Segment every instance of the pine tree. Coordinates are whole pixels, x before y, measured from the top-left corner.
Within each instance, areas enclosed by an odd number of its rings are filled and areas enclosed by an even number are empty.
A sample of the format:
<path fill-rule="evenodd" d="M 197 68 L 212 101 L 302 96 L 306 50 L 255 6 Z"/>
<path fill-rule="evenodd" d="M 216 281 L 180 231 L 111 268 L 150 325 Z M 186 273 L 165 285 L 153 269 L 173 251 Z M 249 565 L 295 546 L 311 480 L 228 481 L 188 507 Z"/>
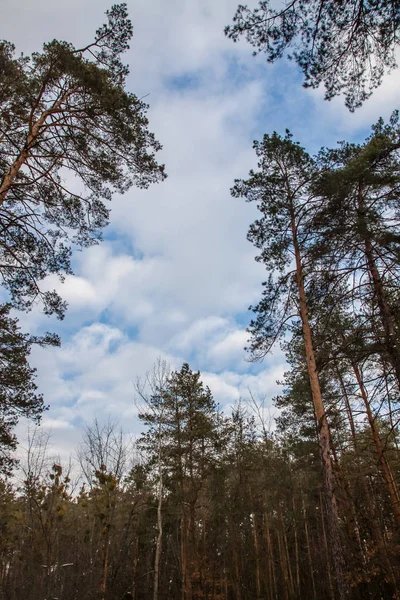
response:
<path fill-rule="evenodd" d="M 313 228 L 318 237 L 314 252 L 315 259 L 323 270 L 330 273 L 330 288 L 340 285 L 342 290 L 341 305 L 351 303 L 355 318 L 362 322 L 362 329 L 369 332 L 364 338 L 368 343 L 371 354 L 378 354 L 387 365 L 400 387 L 400 369 L 398 293 L 400 244 L 399 209 L 400 171 L 398 112 L 394 112 L 387 126 L 380 120 L 373 128 L 372 135 L 362 144 L 341 143 L 337 149 L 321 151 L 319 157 L 322 173 L 315 185 L 315 193 L 321 197 L 321 209 L 314 217 Z"/>
<path fill-rule="evenodd" d="M 169 490 L 170 501 L 177 511 L 180 561 L 181 591 L 182 600 L 191 600 L 199 584 L 197 575 L 199 567 L 198 554 L 198 544 L 196 530 L 196 510 L 198 501 L 206 476 L 214 460 L 214 449 L 217 443 L 217 418 L 216 407 L 209 389 L 201 382 L 200 373 L 192 371 L 186 362 L 180 370 L 171 373 L 165 384 L 152 395 L 150 404 L 140 417 L 147 425 L 149 429 L 139 442 L 141 447 L 149 452 L 151 460 L 158 470 L 161 461 L 163 474 L 162 479 L 164 487 Z M 160 483 L 159 472 L 157 478 Z"/>
<path fill-rule="evenodd" d="M 151 372 L 147 373 L 144 381 L 137 380 L 135 387 L 139 400 L 144 404 L 138 418 L 147 426 L 146 434 L 142 435 L 137 445 L 147 453 L 147 458 L 153 463 L 156 471 L 157 489 L 157 537 L 154 564 L 154 575 L 153 600 L 159 600 L 160 565 L 163 541 L 163 507 L 164 485 L 163 460 L 163 443 L 167 434 L 165 418 L 167 406 L 165 401 L 165 397 L 169 374 L 169 368 L 166 362 L 159 357 Z"/>
<path fill-rule="evenodd" d="M 121 62 L 121 54 L 128 49 L 133 29 L 124 3 L 107 10 L 107 23 L 98 29 L 94 41 L 78 49 L 66 42 L 54 40 L 44 45 L 42 52 L 28 57 L 14 58 L 14 47 L 7 41 L 0 45 L 0 279 L 10 293 L 13 305 L 28 311 L 36 299 L 41 299 L 46 313 L 56 313 L 61 319 L 66 307 L 56 291 L 43 291 L 41 281 L 51 273 L 61 275 L 71 272 L 70 259 L 72 246 L 87 246 L 98 241 L 104 226 L 108 223 L 109 211 L 106 205 L 114 192 L 123 193 L 133 185 L 145 188 L 151 183 L 165 178 L 163 166 L 158 165 L 153 155 L 161 147 L 148 130 L 145 103 L 125 89 L 128 68 Z"/>
<path fill-rule="evenodd" d="M 348 598 L 348 588 L 345 573 L 345 565 L 335 487 L 335 479 L 332 461 L 331 437 L 317 367 L 307 302 L 307 285 L 309 273 L 306 266 L 308 251 L 312 241 L 312 232 L 309 228 L 310 218 L 315 209 L 315 197 L 311 186 L 318 172 L 317 165 L 301 147 L 292 141 L 289 131 L 283 139 L 277 134 L 265 135 L 261 143 L 255 142 L 254 146 L 259 160 L 257 172 L 251 171 L 249 180 L 237 181 L 231 193 L 235 196 L 244 196 L 247 201 L 256 201 L 262 216 L 250 226 L 248 237 L 261 252 L 257 259 L 265 265 L 269 274 L 268 280 L 264 284 L 263 297 L 260 303 L 253 309 L 258 317 L 250 323 L 250 349 L 254 358 L 261 358 L 269 351 L 276 340 L 284 334 L 294 317 L 300 318 L 310 386 L 317 425 L 324 484 L 325 498 L 331 543 L 330 547 L 341 599 Z"/>
<path fill-rule="evenodd" d="M 400 41 L 400 14 L 398 0 L 380 0 L 368 4 L 361 0 L 345 0 L 339 3 L 335 0 L 294 0 L 278 8 L 269 0 L 260 0 L 258 7 L 252 10 L 245 5 L 239 5 L 231 26 L 225 27 L 225 34 L 236 42 L 242 35 L 255 49 L 254 54 L 265 53 L 269 63 L 281 58 L 288 50 L 288 59 L 294 59 L 304 74 L 304 87 L 316 88 L 322 83 L 325 87 L 325 99 L 329 100 L 344 92 L 346 105 L 352 112 L 363 103 L 381 83 L 384 73 L 396 67 L 395 51 Z"/>
<path fill-rule="evenodd" d="M 34 422 L 38 423 L 45 408 L 42 395 L 38 393 L 35 381 L 36 370 L 29 365 L 28 358 L 33 344 L 38 344 L 42 346 L 55 345 L 59 343 L 57 336 L 48 334 L 41 337 L 37 337 L 22 333 L 18 325 L 18 319 L 10 316 L 11 304 L 0 305 L 0 472 L 10 472 L 16 461 L 11 454 L 16 446 L 16 438 L 13 431 L 21 417 L 29 418 Z"/>

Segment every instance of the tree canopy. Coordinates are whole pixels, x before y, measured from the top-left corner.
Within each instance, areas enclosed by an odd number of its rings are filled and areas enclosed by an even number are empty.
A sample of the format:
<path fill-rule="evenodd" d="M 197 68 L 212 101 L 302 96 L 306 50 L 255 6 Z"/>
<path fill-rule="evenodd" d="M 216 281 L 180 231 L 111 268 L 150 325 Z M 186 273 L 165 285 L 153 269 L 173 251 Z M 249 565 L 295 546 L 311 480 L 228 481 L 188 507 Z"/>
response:
<path fill-rule="evenodd" d="M 400 4 L 398 0 L 379 0 L 370 2 L 362 0 L 293 0 L 278 8 L 269 0 L 261 0 L 256 8 L 252 10 L 245 5 L 239 5 L 233 19 L 233 24 L 225 28 L 225 34 L 235 42 L 242 36 L 255 48 L 255 53 L 265 53 L 268 62 L 273 62 L 285 55 L 296 62 L 304 74 L 304 87 L 318 88 L 322 83 L 325 87 L 325 99 L 329 100 L 340 94 L 344 94 L 346 106 L 352 111 L 361 106 L 381 83 L 384 74 L 396 67 L 395 51 L 400 41 Z"/>
<path fill-rule="evenodd" d="M 149 131 L 145 103 L 125 88 L 128 69 L 121 61 L 121 55 L 129 46 L 132 30 L 125 3 L 107 10 L 107 23 L 97 30 L 94 41 L 79 49 L 67 42 L 54 40 L 43 45 L 43 51 L 30 56 L 14 58 L 14 47 L 8 42 L 0 43 L 0 275 L 3 285 L 9 290 L 13 306 L 27 310 L 40 298 L 47 314 L 55 312 L 62 319 L 66 306 L 56 291 L 42 291 L 41 282 L 48 275 L 70 273 L 71 247 L 95 244 L 109 219 L 108 203 L 113 192 L 124 193 L 133 185 L 144 188 L 165 178 L 164 167 L 156 162 L 154 155 L 161 147 Z"/>

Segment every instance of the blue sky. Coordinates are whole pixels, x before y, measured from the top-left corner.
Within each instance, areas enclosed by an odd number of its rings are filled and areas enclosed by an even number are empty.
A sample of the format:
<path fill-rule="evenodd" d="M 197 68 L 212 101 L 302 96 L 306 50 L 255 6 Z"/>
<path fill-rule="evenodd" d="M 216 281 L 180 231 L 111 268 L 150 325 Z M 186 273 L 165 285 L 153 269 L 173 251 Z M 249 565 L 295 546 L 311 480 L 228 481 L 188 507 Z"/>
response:
<path fill-rule="evenodd" d="M 127 433 L 139 430 L 133 398 L 133 381 L 150 369 L 158 354 L 167 359 L 172 368 L 179 368 L 184 360 L 199 370 L 220 405 L 231 405 L 251 389 L 254 395 L 269 401 L 278 390 L 275 381 L 282 377 L 285 366 L 279 350 L 257 366 L 245 361 L 246 326 L 250 317 L 246 307 L 259 300 L 264 271 L 254 260 L 255 251 L 246 239 L 247 228 L 255 217 L 255 208 L 229 196 L 234 178 L 244 177 L 256 163 L 251 142 L 266 133 L 288 129 L 312 153 L 341 139 L 362 140 L 379 116 L 388 118 L 399 98 L 399 71 L 388 76 L 369 102 L 354 114 L 349 113 L 340 99 L 324 103 L 322 90 L 303 90 L 297 66 L 284 61 L 268 66 L 261 56 L 254 58 L 247 44 L 234 44 L 223 36 L 223 29 L 234 13 L 238 0 L 128 0 L 128 7 L 134 26 L 134 38 L 125 59 L 130 66 L 128 89 L 149 102 L 150 128 L 164 146 L 159 159 L 166 164 L 168 180 L 145 191 L 132 189 L 123 197 L 114 197 L 110 224 L 101 245 L 77 253 L 74 258 L 75 276 L 68 277 L 62 286 L 52 278 L 45 284 L 57 288 L 70 305 L 64 323 L 43 316 L 39 308 L 20 318 L 25 329 L 32 332 L 57 331 L 63 336 L 62 348 L 49 350 L 35 349 L 31 361 L 37 368 L 39 386 L 50 406 L 42 425 L 53 432 L 53 449 L 65 458 L 79 441 L 83 422 L 111 417 L 122 424 Z M 81 47 L 91 39 L 109 5 L 105 0 L 72 0 L 65 2 L 46 0 L 20 0 L 17 12 L 10 0 L 1 0 L 0 37 L 14 42 L 19 52 L 30 53 L 52 38 L 65 39 Z M 26 434 L 26 423 L 18 427 L 21 440 Z"/>

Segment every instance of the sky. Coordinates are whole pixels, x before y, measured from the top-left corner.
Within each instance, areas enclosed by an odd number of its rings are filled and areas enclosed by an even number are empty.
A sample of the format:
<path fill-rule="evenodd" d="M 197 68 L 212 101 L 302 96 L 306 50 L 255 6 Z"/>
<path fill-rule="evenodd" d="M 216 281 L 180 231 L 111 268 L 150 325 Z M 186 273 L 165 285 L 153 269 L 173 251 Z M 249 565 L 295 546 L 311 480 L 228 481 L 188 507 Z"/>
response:
<path fill-rule="evenodd" d="M 249 363 L 244 350 L 248 336 L 245 330 L 251 317 L 248 307 L 260 299 L 265 271 L 254 259 L 256 252 L 246 238 L 247 229 L 256 216 L 255 207 L 229 195 L 234 179 L 244 177 L 257 164 L 251 142 L 266 133 L 290 131 L 310 153 L 341 140 L 356 141 L 364 139 L 370 127 L 381 116 L 386 119 L 397 106 L 400 95 L 400 70 L 388 75 L 373 97 L 353 115 L 345 107 L 342 97 L 326 103 L 323 90 L 306 90 L 301 87 L 301 75 L 296 65 L 283 61 L 268 66 L 262 56 L 254 57 L 247 43 L 234 44 L 223 35 L 224 26 L 230 23 L 238 0 L 128 0 L 128 10 L 134 26 L 134 38 L 124 60 L 131 68 L 126 88 L 149 103 L 150 128 L 164 147 L 157 159 L 165 164 L 169 179 L 146 190 L 132 189 L 123 196 L 113 197 L 111 219 L 100 245 L 75 253 L 73 263 L 74 273 L 62 284 L 52 279 L 45 284 L 57 288 L 70 307 L 63 322 L 44 316 L 38 306 L 31 313 L 19 315 L 23 329 L 32 333 L 55 331 L 62 337 L 61 349 L 33 349 L 30 363 L 37 368 L 37 383 L 49 408 L 44 415 L 41 428 L 51 433 L 52 448 L 64 461 L 77 447 L 85 424 L 111 419 L 121 424 L 126 434 L 137 434 L 141 429 L 134 400 L 134 382 L 151 368 L 158 356 L 167 360 L 172 369 L 179 369 L 184 361 L 200 372 L 220 406 L 228 411 L 241 398 L 249 398 L 249 391 L 274 412 L 271 399 L 280 391 L 277 382 L 285 371 L 285 360 L 278 348 L 260 364 Z M 17 11 L 12 0 L 0 0 L 0 38 L 14 42 L 18 53 L 31 54 L 53 38 L 70 41 L 78 48 L 90 42 L 96 29 L 104 22 L 104 11 L 111 6 L 107 0 L 19 0 Z M 26 441 L 27 423 L 22 421 L 17 430 L 23 447 Z"/>

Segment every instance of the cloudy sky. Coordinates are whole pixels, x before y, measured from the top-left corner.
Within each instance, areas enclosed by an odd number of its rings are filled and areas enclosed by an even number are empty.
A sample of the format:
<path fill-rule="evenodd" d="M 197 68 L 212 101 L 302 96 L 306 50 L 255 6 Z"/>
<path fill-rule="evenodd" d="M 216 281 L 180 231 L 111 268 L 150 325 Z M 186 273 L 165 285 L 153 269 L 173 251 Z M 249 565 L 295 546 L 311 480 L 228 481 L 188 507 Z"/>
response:
<path fill-rule="evenodd" d="M 295 65 L 282 61 L 272 66 L 251 55 L 251 48 L 245 44 L 234 44 L 223 36 L 223 29 L 234 13 L 238 0 L 127 0 L 135 35 L 125 61 L 130 65 L 128 89 L 149 102 L 150 128 L 164 146 L 158 160 L 165 163 L 169 179 L 145 191 L 131 190 L 124 196 L 113 199 L 111 222 L 100 245 L 74 255 L 74 276 L 69 277 L 59 290 L 70 306 L 63 323 L 42 316 L 39 309 L 21 317 L 24 329 L 31 332 L 56 331 L 63 337 L 62 349 L 34 350 L 31 361 L 37 368 L 39 386 L 50 406 L 42 425 L 52 431 L 54 450 L 67 457 L 79 440 L 83 426 L 95 417 L 102 421 L 110 417 L 121 423 L 127 433 L 141 430 L 135 415 L 133 381 L 150 369 L 158 355 L 167 359 L 172 368 L 180 368 L 183 361 L 200 370 L 220 406 L 231 405 L 250 390 L 269 404 L 286 366 L 278 350 L 261 364 L 248 364 L 243 348 L 247 338 L 245 329 L 250 317 L 247 307 L 259 299 L 264 275 L 262 267 L 254 262 L 255 251 L 245 237 L 249 225 L 255 217 L 255 208 L 229 196 L 234 178 L 245 176 L 256 163 L 251 141 L 275 130 L 282 134 L 287 127 L 310 152 L 343 139 L 355 141 L 363 139 L 379 116 L 387 118 L 399 102 L 400 72 L 395 70 L 363 108 L 350 115 L 341 99 L 324 103 L 322 90 L 308 91 L 301 88 L 301 76 Z M 0 0 L 0 37 L 14 42 L 18 52 L 31 53 L 53 38 L 68 40 L 80 48 L 90 41 L 110 3 L 106 0 L 19 0 L 17 9 L 12 0 Z M 26 424 L 20 424 L 19 435 L 24 439 Z"/>

